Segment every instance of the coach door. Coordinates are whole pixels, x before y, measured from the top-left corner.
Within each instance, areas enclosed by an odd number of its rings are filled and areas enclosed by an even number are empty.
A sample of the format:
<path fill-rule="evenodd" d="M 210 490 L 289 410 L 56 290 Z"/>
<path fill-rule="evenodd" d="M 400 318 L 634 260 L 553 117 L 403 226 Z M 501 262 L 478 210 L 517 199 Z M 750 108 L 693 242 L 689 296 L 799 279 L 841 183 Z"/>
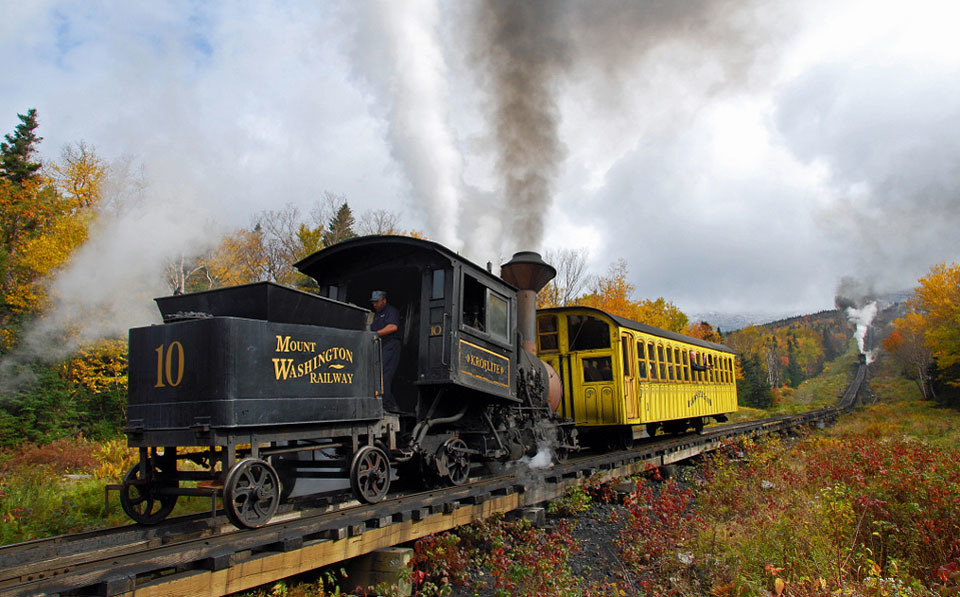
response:
<path fill-rule="evenodd" d="M 623 386 L 623 395 L 625 406 L 625 414 L 627 419 L 634 419 L 638 417 L 636 367 L 636 358 L 634 352 L 634 342 L 632 336 L 623 332 L 621 336 L 622 358 Z"/>

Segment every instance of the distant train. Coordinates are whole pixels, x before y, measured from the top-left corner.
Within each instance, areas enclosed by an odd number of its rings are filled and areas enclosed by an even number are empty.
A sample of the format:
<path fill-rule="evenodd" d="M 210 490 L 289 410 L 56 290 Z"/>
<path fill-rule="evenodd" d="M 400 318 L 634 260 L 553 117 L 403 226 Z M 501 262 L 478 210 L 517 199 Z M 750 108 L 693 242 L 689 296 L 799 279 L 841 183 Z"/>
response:
<path fill-rule="evenodd" d="M 486 465 L 514 461 L 547 449 L 555 460 L 580 449 L 578 434 L 608 429 L 623 443 L 663 426 L 668 432 L 701 427 L 706 416 L 718 418 L 736 409 L 731 352 L 724 348 L 585 309 L 535 311 L 536 293 L 557 274 L 537 253 L 521 252 L 501 267 L 501 278 L 433 242 L 404 237 L 376 236 L 348 240 L 315 253 L 295 265 L 317 282 L 319 295 L 266 282 L 156 299 L 165 323 L 130 330 L 127 432 L 129 445 L 140 449 L 140 462 L 126 474 L 119 496 L 126 514 L 141 524 L 157 524 L 169 515 L 181 495 L 219 497 L 232 523 L 251 528 L 266 524 L 300 479 L 346 478 L 356 499 L 372 504 L 385 498 L 396 475 L 404 482 L 462 484 Z M 369 328 L 368 300 L 374 290 L 386 290 L 390 303 L 400 310 L 401 357 L 392 388 L 402 412 L 394 415 L 382 409 L 381 340 Z M 696 349 L 703 358 L 705 373 L 691 373 L 700 356 L 691 360 L 687 349 Z"/>

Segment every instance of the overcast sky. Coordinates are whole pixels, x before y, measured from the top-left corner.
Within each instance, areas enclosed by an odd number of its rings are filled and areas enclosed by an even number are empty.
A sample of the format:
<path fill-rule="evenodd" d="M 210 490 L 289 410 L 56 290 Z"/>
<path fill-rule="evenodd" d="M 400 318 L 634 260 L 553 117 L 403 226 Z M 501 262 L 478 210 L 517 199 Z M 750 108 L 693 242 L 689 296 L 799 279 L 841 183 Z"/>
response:
<path fill-rule="evenodd" d="M 141 166 L 145 185 L 141 203 L 120 226 L 107 226 L 79 258 L 69 294 L 114 292 L 121 284 L 142 284 L 134 293 L 163 293 L 156 272 L 164 257 L 202 245 L 223 228 L 249 225 L 252 214 L 292 203 L 307 211 L 326 191 L 346 196 L 354 210 L 385 209 L 401 213 L 403 223 L 481 263 L 505 261 L 518 249 L 587 248 L 593 273 L 603 273 L 614 259 L 626 260 L 637 298 L 663 296 L 687 312 L 808 312 L 830 308 L 841 276 L 858 276 L 882 291 L 909 288 L 936 263 L 959 261 L 960 162 L 960 6 L 957 2 L 856 0 L 546 2 L 542 3 L 452 2 L 102 2 L 1 0 L 0 51 L 6 67 L 0 81 L 0 132 L 11 132 L 26 109 L 38 109 L 44 159 L 57 159 L 64 144 L 84 141 L 111 163 Z"/>

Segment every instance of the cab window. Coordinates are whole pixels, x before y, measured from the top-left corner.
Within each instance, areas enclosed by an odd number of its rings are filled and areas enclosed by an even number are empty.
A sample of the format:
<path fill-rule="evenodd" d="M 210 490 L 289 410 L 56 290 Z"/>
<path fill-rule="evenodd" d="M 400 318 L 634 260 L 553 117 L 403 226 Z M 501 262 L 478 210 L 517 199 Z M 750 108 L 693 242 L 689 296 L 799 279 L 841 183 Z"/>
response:
<path fill-rule="evenodd" d="M 462 324 L 477 331 L 483 332 L 504 340 L 509 339 L 509 304 L 508 300 L 489 289 L 472 276 L 464 275 L 463 279 Z"/>
<path fill-rule="evenodd" d="M 488 331 L 493 335 L 502 339 L 508 339 L 509 313 L 509 304 L 507 300 L 488 289 L 487 292 L 487 313 Z"/>

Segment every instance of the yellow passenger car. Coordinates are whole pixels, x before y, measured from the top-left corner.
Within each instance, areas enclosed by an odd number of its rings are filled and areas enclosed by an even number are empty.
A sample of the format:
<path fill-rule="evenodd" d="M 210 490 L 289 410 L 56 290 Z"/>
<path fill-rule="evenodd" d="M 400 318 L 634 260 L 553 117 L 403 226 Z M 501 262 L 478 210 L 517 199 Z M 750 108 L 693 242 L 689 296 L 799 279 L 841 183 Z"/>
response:
<path fill-rule="evenodd" d="M 560 413 L 576 422 L 585 442 L 621 444 L 654 434 L 661 427 L 667 432 L 681 433 L 691 428 L 700 432 L 710 418 L 720 421 L 727 420 L 725 415 L 738 410 L 734 370 L 734 352 L 726 346 L 667 331 L 586 307 L 540 309 L 537 314 L 538 356 L 553 366 L 561 378 L 564 392 Z"/>

